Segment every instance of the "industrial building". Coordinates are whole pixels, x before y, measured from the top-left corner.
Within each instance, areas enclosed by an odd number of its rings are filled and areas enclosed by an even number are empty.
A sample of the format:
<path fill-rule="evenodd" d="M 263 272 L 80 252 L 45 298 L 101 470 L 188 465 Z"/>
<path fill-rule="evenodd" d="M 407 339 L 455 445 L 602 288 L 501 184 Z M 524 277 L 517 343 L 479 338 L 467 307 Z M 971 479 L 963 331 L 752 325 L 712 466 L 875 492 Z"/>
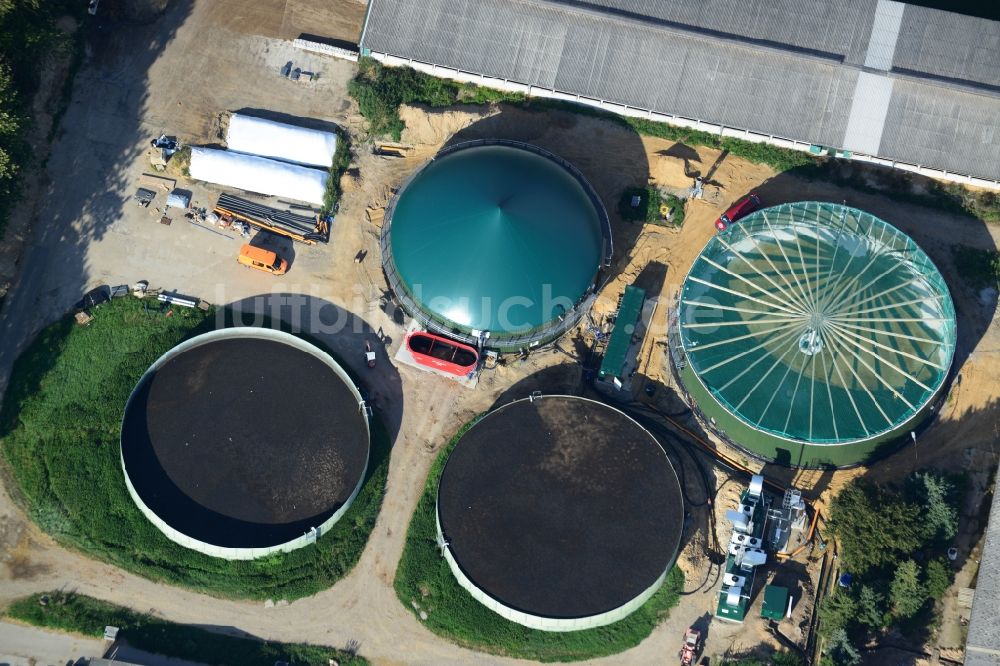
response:
<path fill-rule="evenodd" d="M 668 122 L 720 135 L 877 163 L 984 187 L 1000 188 L 1000 135 L 994 123 L 1000 110 L 1000 23 L 887 0 L 708 0 L 697 2 L 622 0 L 565 1 L 527 0 L 371 0 L 360 39 L 361 53 L 392 65 L 407 65 L 435 75 L 553 99 L 583 103 L 628 116 Z"/>
<path fill-rule="evenodd" d="M 387 208 L 381 234 L 382 265 L 389 285 L 408 313 L 425 329 L 472 346 L 504 352 L 527 350 L 558 337 L 577 323 L 590 306 L 599 270 L 610 262 L 612 244 L 608 216 L 595 192 L 575 168 L 551 153 L 521 142 L 497 141 L 464 142 L 445 149 L 405 182 Z"/>
<path fill-rule="evenodd" d="M 671 322 L 671 357 L 689 401 L 712 431 L 758 458 L 794 466 L 846 466 L 859 464 L 905 438 L 915 437 L 915 430 L 935 408 L 950 371 L 956 344 L 955 310 L 946 283 L 926 254 L 905 234 L 871 214 L 845 206 L 818 202 L 797 202 L 760 210 L 713 237 L 693 264 L 683 284 Z"/>
<path fill-rule="evenodd" d="M 501 406 L 481 419 L 460 438 L 447 461 L 440 480 L 437 499 L 438 544 L 459 584 L 481 603 L 507 619 L 532 628 L 560 632 L 599 627 L 624 618 L 648 600 L 662 584 L 678 550 L 685 512 L 680 485 L 672 464 L 656 439 L 627 415 L 600 402 L 569 396 L 533 396 Z"/>
<path fill-rule="evenodd" d="M 172 541 L 212 556 L 236 560 L 252 559 L 308 545 L 327 532 L 348 509 L 364 482 L 369 456 L 368 411 L 356 386 L 340 366 L 324 352 L 294 336 L 277 330 L 239 327 L 214 331 L 185 341 L 159 358 L 141 378 L 126 404 L 121 433 L 121 461 L 129 493 L 145 516 Z"/>

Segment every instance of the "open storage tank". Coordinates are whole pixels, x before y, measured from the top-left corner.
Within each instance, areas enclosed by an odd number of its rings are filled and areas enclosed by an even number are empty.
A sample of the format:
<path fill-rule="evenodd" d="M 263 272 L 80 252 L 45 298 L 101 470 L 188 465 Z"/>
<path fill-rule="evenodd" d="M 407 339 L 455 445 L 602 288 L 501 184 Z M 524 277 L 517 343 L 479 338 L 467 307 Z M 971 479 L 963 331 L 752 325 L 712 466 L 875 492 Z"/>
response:
<path fill-rule="evenodd" d="M 675 470 L 657 440 L 627 415 L 602 403 L 572 396 L 543 396 L 515 401 L 484 416 L 461 437 L 448 459 L 441 476 L 437 500 L 438 533 L 443 552 L 459 584 L 490 609 L 513 622 L 548 631 L 571 631 L 607 625 L 634 612 L 659 589 L 677 553 L 684 520 L 683 498 Z"/>
<path fill-rule="evenodd" d="M 835 203 L 797 202 L 757 211 L 713 238 L 692 265 L 680 295 L 671 349 L 685 389 L 714 431 L 755 456 L 793 466 L 844 466 L 862 463 L 882 447 L 907 437 L 931 411 L 949 375 L 956 343 L 955 311 L 946 283 L 927 255 L 904 233 L 868 213 Z"/>
<path fill-rule="evenodd" d="M 369 426 L 365 403 L 351 379 L 328 354 L 296 337 L 277 330 L 241 327 L 214 331 L 183 342 L 159 358 L 141 378 L 126 405 L 121 434 L 121 460 L 129 492 L 140 509 L 168 538 L 186 547 L 226 559 L 250 559 L 306 546 L 331 528 L 347 510 L 363 484 L 369 459 Z"/>

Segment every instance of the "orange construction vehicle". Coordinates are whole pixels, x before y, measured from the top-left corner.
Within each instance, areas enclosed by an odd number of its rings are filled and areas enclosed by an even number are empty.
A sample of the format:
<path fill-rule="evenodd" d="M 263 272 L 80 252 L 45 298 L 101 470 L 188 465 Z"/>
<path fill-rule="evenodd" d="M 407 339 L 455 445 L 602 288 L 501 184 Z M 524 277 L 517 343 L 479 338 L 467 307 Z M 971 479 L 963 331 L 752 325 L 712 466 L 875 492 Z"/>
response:
<path fill-rule="evenodd" d="M 274 252 L 247 244 L 242 246 L 238 259 L 239 263 L 247 267 L 277 275 L 281 275 L 287 272 L 288 265 L 287 261 L 279 257 Z"/>

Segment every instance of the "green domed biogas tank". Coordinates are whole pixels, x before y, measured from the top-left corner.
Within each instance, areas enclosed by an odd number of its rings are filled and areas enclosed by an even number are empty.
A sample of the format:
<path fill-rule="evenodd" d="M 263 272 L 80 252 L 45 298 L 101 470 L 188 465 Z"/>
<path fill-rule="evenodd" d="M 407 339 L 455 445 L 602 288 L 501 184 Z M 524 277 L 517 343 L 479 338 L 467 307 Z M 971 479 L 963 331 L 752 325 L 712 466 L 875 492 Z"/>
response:
<path fill-rule="evenodd" d="M 605 247 L 610 246 L 606 212 L 581 176 L 547 153 L 524 145 L 457 145 L 434 159 L 405 183 L 391 205 L 382 232 L 383 265 L 391 285 L 408 311 L 429 328 L 468 341 L 476 338 L 479 331 L 489 331 L 488 346 L 510 351 L 553 339 L 576 322 L 602 262 Z"/>
<path fill-rule="evenodd" d="M 684 360 L 678 368 L 682 384 L 712 429 L 755 456 L 793 466 L 847 466 L 861 463 L 906 437 L 931 413 L 949 374 L 956 346 L 955 310 L 946 283 L 928 256 L 906 234 L 864 211 L 829 203 L 797 202 L 757 211 L 712 238 L 694 263 L 683 284 L 676 325 Z"/>

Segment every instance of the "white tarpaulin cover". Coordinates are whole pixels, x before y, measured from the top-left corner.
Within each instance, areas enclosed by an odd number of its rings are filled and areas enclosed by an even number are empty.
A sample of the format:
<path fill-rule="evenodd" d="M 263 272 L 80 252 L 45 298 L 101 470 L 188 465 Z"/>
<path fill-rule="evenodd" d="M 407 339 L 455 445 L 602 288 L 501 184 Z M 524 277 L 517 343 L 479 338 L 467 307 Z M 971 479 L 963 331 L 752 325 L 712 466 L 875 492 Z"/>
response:
<path fill-rule="evenodd" d="M 257 193 L 285 197 L 318 205 L 322 205 L 328 172 L 251 155 L 215 149 L 193 147 L 191 151 L 190 174 L 192 178 Z"/>
<path fill-rule="evenodd" d="M 226 139 L 229 150 L 287 161 L 305 165 L 330 168 L 336 147 L 336 133 L 309 129 L 244 115 L 233 114 L 230 119 Z"/>

